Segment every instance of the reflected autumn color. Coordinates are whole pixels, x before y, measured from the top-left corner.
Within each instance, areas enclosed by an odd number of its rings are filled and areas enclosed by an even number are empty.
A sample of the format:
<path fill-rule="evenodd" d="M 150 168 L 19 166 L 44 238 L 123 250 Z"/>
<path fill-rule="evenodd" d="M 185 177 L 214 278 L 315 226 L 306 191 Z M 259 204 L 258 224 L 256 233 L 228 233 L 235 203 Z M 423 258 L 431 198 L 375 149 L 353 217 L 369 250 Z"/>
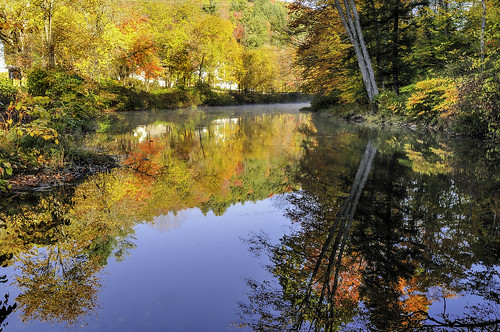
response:
<path fill-rule="evenodd" d="M 20 271 L 15 281 L 21 293 L 16 299 L 22 313 L 20 318 L 24 321 L 34 320 L 72 325 L 79 322 L 97 308 L 97 294 L 100 287 L 98 273 L 101 266 L 73 243 L 62 242 L 56 246 L 45 248 L 43 253 L 36 251 L 21 254 L 17 263 Z"/>
<path fill-rule="evenodd" d="M 214 120 L 205 127 L 190 126 L 162 123 L 141 128 L 141 135 L 131 135 L 127 134 L 116 139 L 122 145 L 133 148 L 129 151 L 121 151 L 127 154 L 123 162 L 124 167 L 111 173 L 96 176 L 77 188 L 74 199 L 78 201 L 73 211 L 78 218 L 91 219 L 81 216 L 92 211 L 92 217 L 108 220 L 119 220 L 121 225 L 128 224 L 143 220 L 151 221 L 154 217 L 162 214 L 175 213 L 190 208 L 199 208 L 205 213 L 211 211 L 216 215 L 222 215 L 229 206 L 238 202 L 256 201 L 272 195 L 291 191 L 298 186 L 289 178 L 301 157 L 301 144 L 304 135 L 299 129 L 308 124 L 309 115 L 275 114 L 256 117 L 245 117 Z M 113 218 L 108 218 L 107 214 L 114 214 Z M 130 139 L 132 143 L 122 144 Z"/>
<path fill-rule="evenodd" d="M 108 173 L 96 174 L 76 187 L 42 196 L 36 196 L 20 205 L 12 202 L 13 207 L 0 212 L 3 227 L 0 231 L 2 265 L 13 265 L 18 271 L 12 278 L 20 293 L 15 300 L 21 319 L 71 325 L 80 324 L 97 309 L 97 300 L 100 287 L 100 272 L 112 256 L 118 261 L 125 259 L 129 251 L 135 248 L 133 227 L 140 222 L 151 222 L 154 226 L 162 223 L 160 216 L 177 215 L 186 209 L 197 208 L 206 214 L 210 211 L 221 216 L 228 207 L 238 202 L 255 201 L 298 188 L 290 176 L 301 158 L 302 148 L 300 144 L 306 135 L 299 129 L 310 124 L 310 116 L 297 114 L 273 114 L 275 115 L 247 116 L 211 119 L 205 125 L 198 116 L 186 123 L 169 122 L 138 126 L 128 133 L 114 135 L 112 140 L 99 142 L 123 157 L 122 166 Z M 11 313 L 15 306 L 7 306 L 5 315 Z M 170 228 L 163 217 L 163 229 Z"/>
<path fill-rule="evenodd" d="M 198 209 L 204 214 L 222 215 L 234 204 L 273 198 L 291 222 L 291 230 L 274 244 L 268 235 L 260 233 L 246 240 L 252 252 L 268 254 L 270 280 L 249 280 L 250 295 L 240 305 L 240 325 L 258 331 L 315 330 L 321 331 L 352 330 L 404 331 L 409 330 L 476 330 L 495 331 L 499 325 L 500 198 L 499 148 L 495 145 L 462 140 L 451 141 L 433 134 L 423 137 L 406 131 L 369 129 L 310 114 L 268 113 L 257 114 L 179 110 L 168 113 L 139 113 L 106 120 L 101 132 L 89 139 L 89 145 L 110 151 L 121 158 L 121 166 L 107 173 L 93 175 L 77 186 L 66 187 L 41 195 L 35 194 L 1 203 L 0 220 L 0 263 L 16 271 L 0 279 L 13 282 L 17 295 L 7 294 L 0 304 L 0 326 L 16 313 L 25 321 L 37 321 L 74 326 L 85 323 L 98 308 L 101 277 L 111 259 L 121 262 L 138 246 L 135 236 L 137 223 L 148 223 L 157 229 L 167 231 L 182 227 L 184 212 L 190 209 Z M 465 297 L 475 299 L 469 306 Z"/>
<path fill-rule="evenodd" d="M 436 147 L 432 140 L 400 136 L 396 133 L 374 135 L 371 131 L 360 132 L 348 145 L 342 141 L 350 136 L 322 130 L 320 123 L 316 138 L 306 149 L 297 178 L 303 190 L 286 197 L 290 204 L 287 215 L 297 226 L 277 243 L 271 243 L 265 234 L 257 234 L 246 240 L 252 252 L 267 253 L 271 264 L 267 267 L 276 279 L 264 281 L 249 280 L 249 299 L 240 303 L 240 324 L 256 331 L 280 330 L 349 331 L 369 330 L 384 331 L 432 330 L 449 329 L 455 331 L 496 331 L 499 327 L 500 283 L 498 245 L 498 203 L 490 193 L 499 188 L 498 167 L 493 158 L 480 160 L 479 164 L 470 165 L 462 162 L 464 150 L 443 142 Z M 362 155 L 359 139 L 363 137 L 373 139 L 378 151 L 370 168 L 364 167 L 365 157 L 356 163 L 342 156 Z M 357 186 L 362 192 L 351 216 L 346 218 L 346 208 Z M 367 182 L 360 186 L 358 175 L 363 168 L 370 173 Z M 460 303 L 461 309 L 446 310 L 449 301 Z M 473 305 L 459 299 L 472 296 L 478 297 L 477 303 Z M 493 244 L 485 249 L 481 243 Z"/>

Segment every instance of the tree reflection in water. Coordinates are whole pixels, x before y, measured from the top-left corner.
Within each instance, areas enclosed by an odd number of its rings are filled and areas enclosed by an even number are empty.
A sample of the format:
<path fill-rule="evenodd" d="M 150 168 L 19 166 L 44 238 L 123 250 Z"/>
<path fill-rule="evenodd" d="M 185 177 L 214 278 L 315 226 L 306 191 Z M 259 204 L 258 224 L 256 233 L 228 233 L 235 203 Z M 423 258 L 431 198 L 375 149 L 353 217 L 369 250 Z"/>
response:
<path fill-rule="evenodd" d="M 320 330 L 333 330 L 345 321 L 352 319 L 356 312 L 359 295 L 359 273 L 365 263 L 356 256 L 344 257 L 346 245 L 355 212 L 372 166 L 376 151 L 370 140 L 366 147 L 349 193 L 340 207 L 339 203 L 344 195 L 340 191 L 333 195 L 326 195 L 324 190 L 331 187 L 322 182 L 326 179 L 318 177 L 312 168 L 302 173 L 302 180 L 313 180 L 309 184 L 316 184 L 323 195 L 314 196 L 305 190 L 297 194 L 291 194 L 288 198 L 294 207 L 286 213 L 293 220 L 301 223 L 301 230 L 283 238 L 280 245 L 272 246 L 264 235 L 258 235 L 248 241 L 254 250 L 268 249 L 272 263 L 271 271 L 278 277 L 283 292 L 271 288 L 271 283 L 267 282 L 260 284 L 252 280 L 248 284 L 254 290 L 250 298 L 250 304 L 240 303 L 242 318 L 257 317 L 252 321 L 245 321 L 244 325 L 249 325 L 256 330 L 297 330 L 314 328 Z"/>
<path fill-rule="evenodd" d="M 457 185 L 464 168 L 452 174 L 455 161 L 436 158 L 437 150 L 427 155 L 407 145 L 402 149 L 387 146 L 387 141 L 379 139 L 377 143 L 382 150 L 373 161 L 373 168 L 366 185 L 355 178 L 349 195 L 345 194 L 349 177 L 344 174 L 342 165 L 333 156 L 325 161 L 325 155 L 334 156 L 344 151 L 309 149 L 301 163 L 301 192 L 287 197 L 292 206 L 286 214 L 298 227 L 274 245 L 265 234 L 255 235 L 246 241 L 253 252 L 268 254 L 270 261 L 269 270 L 276 278 L 276 282 L 249 280 L 248 284 L 251 290 L 248 301 L 240 303 L 240 324 L 256 331 L 291 330 L 333 331 L 340 330 L 406 331 L 411 330 L 434 331 L 448 330 L 459 331 L 495 331 L 500 327 L 498 255 L 494 246 L 488 253 L 478 243 L 495 243 L 495 236 L 498 232 L 498 212 L 489 194 L 487 199 L 471 192 L 470 188 L 476 188 L 479 181 L 476 176 L 472 187 L 470 181 Z M 464 295 L 477 297 L 476 303 L 467 304 L 461 309 L 447 309 L 447 302 Z M 346 213 L 346 208 L 353 199 L 357 185 L 362 193 L 359 205 L 351 205 L 357 213 Z M 329 175 L 318 170 L 317 162 L 322 159 L 322 165 L 329 164 L 332 171 Z M 371 171 L 363 157 L 357 170 Z M 415 167 L 425 168 L 427 172 L 415 171 Z"/>
<path fill-rule="evenodd" d="M 21 272 L 16 277 L 16 282 L 22 293 L 16 299 L 22 311 L 22 321 L 38 320 L 53 323 L 60 323 L 72 325 L 80 320 L 84 320 L 86 316 L 92 313 L 97 308 L 97 294 L 100 287 L 99 278 L 97 274 L 101 267 L 96 260 L 91 259 L 79 248 L 73 243 L 62 243 L 58 245 L 46 248 L 44 253 L 40 253 L 35 250 L 22 254 L 18 264 Z"/>
<path fill-rule="evenodd" d="M 297 226 L 276 245 L 263 233 L 247 241 L 255 252 L 266 252 L 271 260 L 270 270 L 279 283 L 248 281 L 253 293 L 247 303 L 241 305 L 242 323 L 262 331 L 303 330 L 408 330 L 449 328 L 453 330 L 495 330 L 498 326 L 500 221 L 500 172 L 498 155 L 476 148 L 462 148 L 415 137 L 382 132 L 374 138 L 370 130 L 347 131 L 324 121 L 312 121 L 310 115 L 278 115 L 219 120 L 206 127 L 193 122 L 188 125 L 161 124 L 165 136 L 138 138 L 129 134 L 107 143 L 118 145 L 115 150 L 127 149 L 126 167 L 90 177 L 83 183 L 65 193 L 52 192 L 28 204 L 19 201 L 19 208 L 0 208 L 0 265 L 16 265 L 19 273 L 10 279 L 17 284 L 20 295 L 12 302 L 6 298 L 1 305 L 1 321 L 17 306 L 23 319 L 69 324 L 80 323 L 95 309 L 100 282 L 98 276 L 110 257 L 122 260 L 134 246 L 134 228 L 139 221 L 154 222 L 159 215 L 172 215 L 190 208 L 198 208 L 205 214 L 222 215 L 230 205 L 242 202 L 262 200 L 275 195 L 286 201 L 287 215 Z M 464 294 L 473 297 L 473 302 L 462 310 L 451 310 L 449 303 Z"/>
<path fill-rule="evenodd" d="M 17 303 L 12 303 L 14 304 L 9 303 L 9 299 L 10 299 L 9 293 L 5 293 L 3 297 L 4 298 L 0 298 L 0 332 L 9 324 L 5 323 L 4 323 L 6 319 L 17 307 Z M 5 283 L 8 281 L 6 275 L 2 276 L 0 276 L 0 283 Z"/>
<path fill-rule="evenodd" d="M 16 307 L 23 322 L 38 321 L 67 325 L 84 324 L 89 315 L 93 314 L 97 308 L 97 296 L 101 286 L 99 272 L 107 263 L 111 255 L 119 259 L 126 254 L 126 250 L 135 247 L 129 242 L 130 231 L 121 227 L 113 228 L 104 223 L 89 219 L 79 220 L 75 208 L 77 204 L 73 189 L 65 189 L 40 197 L 33 197 L 32 202 L 20 202 L 19 206 L 11 207 L 0 213 L 0 220 L 7 231 L 1 232 L 0 251 L 6 258 L 1 265 L 12 265 L 15 269 L 15 274 L 10 278 L 20 293 L 15 299 L 15 304 L 7 304 L 8 296 L 1 309 L 3 321 Z"/>
<path fill-rule="evenodd" d="M 21 319 L 25 321 L 40 321 L 71 326 L 84 324 L 97 308 L 97 296 L 100 289 L 100 272 L 112 256 L 119 262 L 134 248 L 134 228 L 138 222 L 156 222 L 161 215 L 176 215 L 186 209 L 198 208 L 206 215 L 209 211 L 221 216 L 231 205 L 242 202 L 261 200 L 273 195 L 293 191 L 295 183 L 287 178 L 288 171 L 294 168 L 300 158 L 303 135 L 297 128 L 310 121 L 307 115 L 278 114 L 270 116 L 217 119 L 202 131 L 196 122 L 155 126 L 165 137 L 138 137 L 124 133 L 128 141 L 112 140 L 110 150 L 126 156 L 123 167 L 91 176 L 75 188 L 34 197 L 30 202 L 12 202 L 12 207 L 0 209 L 0 262 L 2 266 L 12 265 L 17 268 L 12 279 L 20 294 L 15 299 Z M 2 321 L 15 308 L 4 303 Z"/>

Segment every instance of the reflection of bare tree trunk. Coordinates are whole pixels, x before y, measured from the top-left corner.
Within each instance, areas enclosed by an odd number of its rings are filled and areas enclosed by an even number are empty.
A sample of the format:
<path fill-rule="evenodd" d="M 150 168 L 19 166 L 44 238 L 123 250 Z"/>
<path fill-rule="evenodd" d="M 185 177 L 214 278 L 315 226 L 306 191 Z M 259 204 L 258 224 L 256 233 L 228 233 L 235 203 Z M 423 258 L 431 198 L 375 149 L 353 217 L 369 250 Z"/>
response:
<path fill-rule="evenodd" d="M 334 310 L 333 301 L 337 288 L 342 256 L 344 251 L 349 232 L 359 201 L 361 195 L 371 169 L 373 160 L 376 154 L 376 149 L 369 140 L 365 150 L 364 154 L 360 163 L 352 186 L 349 195 L 344 202 L 340 211 L 332 225 L 318 257 L 312 274 L 307 287 L 304 300 L 297 313 L 296 328 L 300 328 L 303 321 L 304 315 L 307 310 L 314 285 L 323 282 L 320 298 L 318 302 L 317 314 L 319 315 L 323 301 L 327 297 L 330 305 L 328 319 L 331 320 Z M 321 276 L 317 275 L 327 256 L 329 256 L 325 274 Z M 334 269 L 334 275 L 333 286 L 330 286 L 332 271 Z M 335 242 L 331 244 L 336 233 Z"/>

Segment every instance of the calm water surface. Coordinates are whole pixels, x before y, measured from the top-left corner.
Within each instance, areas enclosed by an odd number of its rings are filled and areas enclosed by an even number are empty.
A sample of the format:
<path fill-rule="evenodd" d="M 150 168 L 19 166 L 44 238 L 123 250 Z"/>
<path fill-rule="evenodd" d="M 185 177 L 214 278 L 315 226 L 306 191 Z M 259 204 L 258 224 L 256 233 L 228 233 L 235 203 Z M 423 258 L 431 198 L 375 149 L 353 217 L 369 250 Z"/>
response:
<path fill-rule="evenodd" d="M 74 330 L 105 331 L 283 331 L 287 330 L 396 331 L 419 330 L 430 331 L 496 331 L 500 329 L 500 147 L 492 143 L 443 137 L 434 133 L 418 133 L 401 129 L 378 129 L 346 124 L 334 118 L 299 112 L 300 104 L 121 113 L 102 121 L 99 132 L 88 139 L 89 147 L 119 155 L 122 166 L 106 174 L 94 175 L 77 186 L 60 188 L 49 193 L 19 196 L 0 202 L 0 331 L 59 331 Z"/>

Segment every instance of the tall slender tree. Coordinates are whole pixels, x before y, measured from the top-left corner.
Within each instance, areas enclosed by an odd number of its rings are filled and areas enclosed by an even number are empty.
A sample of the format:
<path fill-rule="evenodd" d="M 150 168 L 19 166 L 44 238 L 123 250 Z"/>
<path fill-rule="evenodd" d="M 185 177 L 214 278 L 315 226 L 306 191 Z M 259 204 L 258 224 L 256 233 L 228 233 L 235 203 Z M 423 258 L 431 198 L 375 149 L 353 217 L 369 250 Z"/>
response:
<path fill-rule="evenodd" d="M 375 97 L 378 93 L 378 87 L 375 78 L 374 72 L 369 53 L 368 53 L 361 28 L 359 16 L 354 0 L 344 0 L 342 5 L 339 0 L 334 0 L 334 4 L 339 14 L 342 23 L 345 29 L 350 42 L 352 43 L 361 73 L 368 97 L 369 101 L 373 102 Z"/>

